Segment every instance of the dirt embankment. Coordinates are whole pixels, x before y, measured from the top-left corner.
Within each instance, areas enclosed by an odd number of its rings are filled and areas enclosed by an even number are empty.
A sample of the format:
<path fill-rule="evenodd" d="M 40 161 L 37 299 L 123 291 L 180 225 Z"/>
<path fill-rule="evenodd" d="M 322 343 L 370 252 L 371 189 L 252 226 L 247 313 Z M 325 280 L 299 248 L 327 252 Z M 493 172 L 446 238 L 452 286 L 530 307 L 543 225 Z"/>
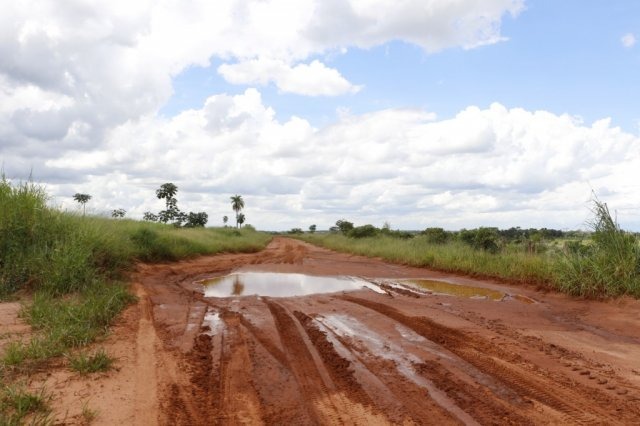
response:
<path fill-rule="evenodd" d="M 54 375 L 58 403 L 71 407 L 85 400 L 99 412 L 96 423 L 173 424 L 587 424 L 638 424 L 640 420 L 640 302 L 626 299 L 610 302 L 578 301 L 567 297 L 390 264 L 378 260 L 336 253 L 293 240 L 277 238 L 262 253 L 212 256 L 166 265 L 140 265 L 133 279 L 140 303 L 128 310 L 107 343 L 108 349 L 120 356 L 121 369 L 90 381 L 73 375 Z M 415 277 L 441 279 L 496 289 L 515 296 L 499 301 L 400 291 L 385 286 L 386 295 L 367 290 L 289 298 L 254 297 L 204 298 L 195 281 L 234 270 L 254 270 L 385 278 Z M 67 412 L 64 422 L 81 422 L 81 415 Z"/>

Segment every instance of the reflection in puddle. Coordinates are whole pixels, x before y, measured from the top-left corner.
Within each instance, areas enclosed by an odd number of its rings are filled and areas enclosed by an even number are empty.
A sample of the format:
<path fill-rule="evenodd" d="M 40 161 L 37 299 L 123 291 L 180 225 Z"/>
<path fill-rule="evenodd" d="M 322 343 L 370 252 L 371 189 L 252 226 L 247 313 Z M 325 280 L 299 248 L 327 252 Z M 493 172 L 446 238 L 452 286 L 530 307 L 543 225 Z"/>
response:
<path fill-rule="evenodd" d="M 474 298 L 487 298 L 493 300 L 501 300 L 507 295 L 499 291 L 480 287 L 476 287 L 449 283 L 441 281 L 417 279 L 412 279 L 410 280 L 402 280 L 402 282 L 412 284 L 436 293 Z"/>
<path fill-rule="evenodd" d="M 350 277 L 339 277 L 317 276 L 289 273 L 245 272 L 247 273 L 236 273 L 208 280 L 203 282 L 205 297 L 222 297 L 256 295 L 262 296 L 281 297 L 302 296 L 311 294 L 358 290 L 366 287 L 379 293 L 384 293 L 379 287 L 361 279 Z"/>

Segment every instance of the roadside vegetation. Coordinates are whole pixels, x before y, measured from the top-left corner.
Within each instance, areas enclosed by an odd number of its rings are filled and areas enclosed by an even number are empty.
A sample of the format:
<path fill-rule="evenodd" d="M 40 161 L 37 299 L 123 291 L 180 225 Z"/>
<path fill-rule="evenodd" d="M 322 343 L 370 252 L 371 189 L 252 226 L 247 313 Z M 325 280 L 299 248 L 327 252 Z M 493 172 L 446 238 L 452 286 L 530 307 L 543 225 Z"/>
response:
<path fill-rule="evenodd" d="M 155 262 L 176 260 L 203 254 L 226 252 L 254 252 L 262 249 L 272 237 L 246 225 L 243 229 L 222 228 L 205 229 L 206 217 L 200 213 L 180 214 L 173 194 L 167 195 L 170 220 L 180 223 L 165 224 L 122 219 L 123 214 L 113 215 L 118 219 L 85 216 L 84 206 L 92 198 L 87 194 L 76 194 L 75 198 L 83 207 L 82 216 L 49 207 L 47 193 L 41 186 L 31 183 L 13 184 L 2 177 L 0 181 L 0 300 L 20 300 L 24 305 L 21 315 L 33 327 L 30 339 L 9 343 L 0 354 L 0 405 L 11 417 L 0 417 L 0 424 L 11 424 L 15 420 L 35 411 L 21 403 L 12 408 L 17 395 L 22 395 L 17 401 L 28 400 L 22 393 L 16 394 L 14 384 L 21 374 L 53 357 L 67 355 L 72 367 L 78 370 L 102 368 L 109 359 L 107 354 L 82 355 L 81 348 L 105 336 L 111 323 L 121 310 L 135 300 L 124 283 L 126 271 L 137 261 Z"/>
<path fill-rule="evenodd" d="M 606 204 L 594 198 L 593 205 L 593 219 L 589 224 L 591 232 L 512 228 L 504 230 L 484 227 L 469 230 L 447 231 L 441 228 L 428 228 L 420 232 L 395 231 L 387 224 L 380 229 L 370 225 L 357 226 L 346 220 L 338 220 L 328 233 L 311 232 L 304 235 L 299 227 L 288 232 L 305 241 L 339 251 L 381 258 L 393 262 L 480 277 L 498 279 L 516 283 L 536 285 L 554 289 L 574 295 L 592 298 L 611 297 L 625 295 L 640 297 L 640 245 L 636 235 L 623 230 L 611 215 Z"/>

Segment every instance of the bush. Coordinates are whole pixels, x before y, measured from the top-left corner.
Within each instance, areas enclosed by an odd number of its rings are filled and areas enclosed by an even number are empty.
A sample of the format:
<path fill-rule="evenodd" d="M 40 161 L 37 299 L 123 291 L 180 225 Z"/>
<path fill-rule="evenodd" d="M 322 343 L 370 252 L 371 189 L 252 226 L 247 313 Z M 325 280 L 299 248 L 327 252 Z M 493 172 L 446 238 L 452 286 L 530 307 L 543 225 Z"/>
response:
<path fill-rule="evenodd" d="M 500 237 L 497 228 L 480 227 L 480 228 L 473 230 L 468 230 L 464 229 L 460 231 L 458 235 L 460 240 L 476 249 L 486 251 L 492 253 L 496 253 L 500 251 Z"/>
<path fill-rule="evenodd" d="M 449 238 L 449 234 L 442 228 L 432 227 L 434 228 L 426 228 L 422 233 L 426 238 L 429 243 L 436 244 L 442 244 L 446 243 Z"/>
<path fill-rule="evenodd" d="M 347 235 L 354 227 L 354 223 L 344 220 L 338 220 L 336 223 L 336 227 L 343 235 Z"/>
<path fill-rule="evenodd" d="M 358 238 L 375 237 L 380 231 L 373 225 L 369 224 L 353 228 L 347 232 L 347 236 L 351 238 Z"/>

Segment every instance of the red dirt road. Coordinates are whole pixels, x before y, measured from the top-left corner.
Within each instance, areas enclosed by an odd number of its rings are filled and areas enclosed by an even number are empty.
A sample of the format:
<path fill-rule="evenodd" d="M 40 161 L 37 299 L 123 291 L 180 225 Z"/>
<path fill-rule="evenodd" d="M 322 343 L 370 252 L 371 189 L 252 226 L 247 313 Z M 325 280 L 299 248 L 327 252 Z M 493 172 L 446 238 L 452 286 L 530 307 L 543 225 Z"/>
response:
<path fill-rule="evenodd" d="M 139 350 L 148 351 L 148 388 L 138 394 L 156 395 L 155 400 L 146 401 L 148 411 L 157 409 L 157 418 L 145 418 L 163 424 L 611 424 L 640 424 L 640 305 L 637 301 L 599 302 L 573 300 L 565 296 L 483 282 L 332 252 L 293 240 L 276 238 L 263 252 L 249 255 L 221 255 L 168 265 L 141 265 L 135 279 L 147 316 L 142 316 L 138 332 Z M 194 281 L 233 270 L 254 270 L 385 278 L 417 277 L 443 279 L 487 287 L 532 298 L 536 303 L 517 297 L 496 301 L 391 291 L 382 295 L 369 290 L 289 298 L 239 297 L 220 299 L 203 297 Z"/>
<path fill-rule="evenodd" d="M 132 280 L 141 301 L 127 311 L 106 348 L 120 357 L 121 370 L 87 384 L 72 376 L 59 381 L 61 403 L 81 385 L 90 407 L 100 411 L 96 423 L 209 425 L 214 424 L 361 424 L 366 425 L 389 424 L 640 424 L 640 302 L 628 299 L 606 302 L 573 300 L 567 296 L 455 276 L 332 252 L 290 239 L 275 238 L 265 251 L 253 254 L 211 256 L 172 264 L 140 265 Z M 296 272 L 320 275 L 352 275 L 370 279 L 411 277 L 432 278 L 500 290 L 513 296 L 497 301 L 392 290 L 383 295 L 367 289 L 350 292 L 286 298 L 255 297 L 204 298 L 196 281 L 238 270 Z"/>

